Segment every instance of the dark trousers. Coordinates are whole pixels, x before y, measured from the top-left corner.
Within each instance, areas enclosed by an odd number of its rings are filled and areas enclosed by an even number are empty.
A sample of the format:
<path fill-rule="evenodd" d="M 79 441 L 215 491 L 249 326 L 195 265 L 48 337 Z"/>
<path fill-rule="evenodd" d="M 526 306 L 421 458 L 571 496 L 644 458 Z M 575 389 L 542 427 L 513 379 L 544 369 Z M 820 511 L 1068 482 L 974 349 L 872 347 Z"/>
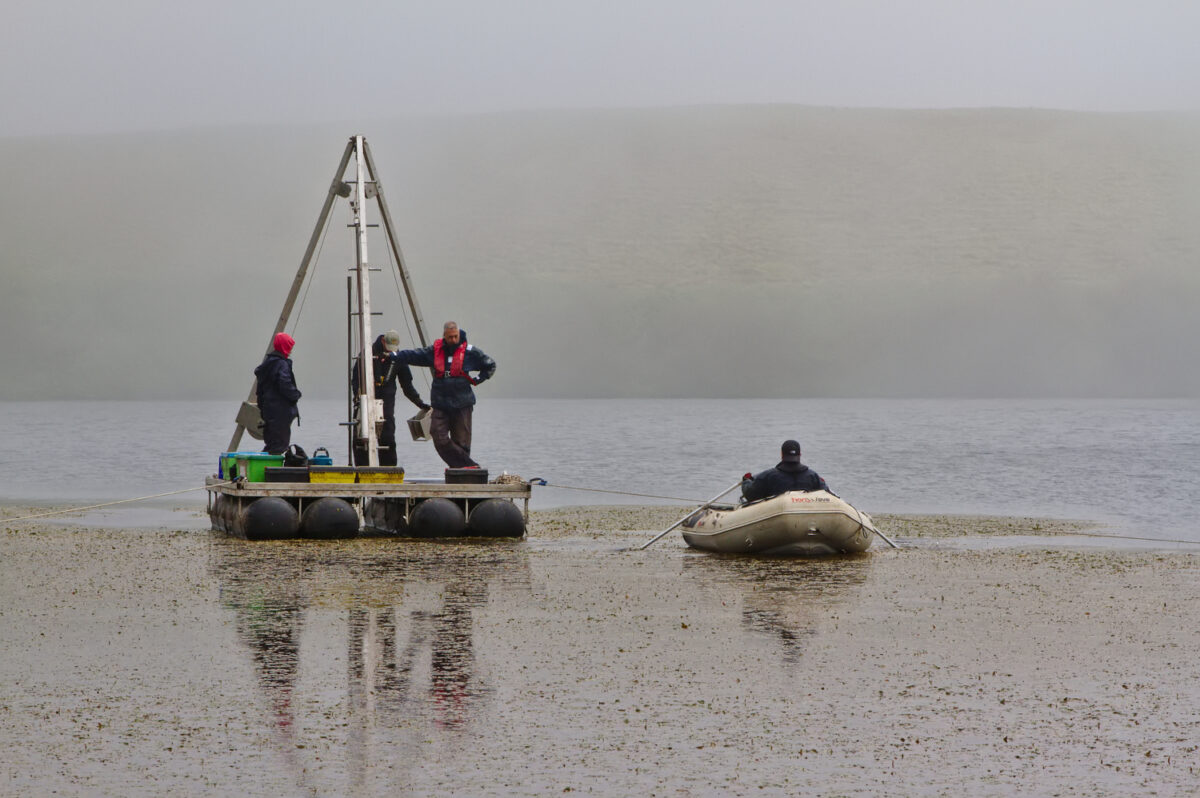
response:
<path fill-rule="evenodd" d="M 395 418 L 390 416 L 385 419 L 378 440 L 379 448 L 378 453 L 380 466 L 396 466 L 398 462 L 395 433 L 396 425 Z"/>
<path fill-rule="evenodd" d="M 286 423 L 264 420 L 263 436 L 264 446 L 263 451 L 272 454 L 282 454 L 288 450 L 290 442 L 290 421 Z"/>
<path fill-rule="evenodd" d="M 434 408 L 432 412 L 430 433 L 437 452 L 447 465 L 452 468 L 460 468 L 479 465 L 470 456 L 472 432 L 472 405 L 464 408 L 454 409 L 444 409 Z"/>
<path fill-rule="evenodd" d="M 397 443 L 395 438 L 396 422 L 394 417 L 395 407 L 395 393 L 383 396 L 384 420 L 377 439 L 379 466 L 395 467 L 398 463 Z M 368 464 L 368 455 L 364 438 L 364 442 L 362 446 L 356 442 L 354 449 L 354 459 L 355 465 L 364 466 Z"/>
<path fill-rule="evenodd" d="M 381 397 L 383 402 L 384 422 L 378 438 L 379 452 L 379 465 L 384 466 L 396 466 L 398 462 L 397 444 L 395 434 L 396 429 L 395 412 L 395 404 L 396 394 L 394 388 L 390 391 L 381 391 Z"/>

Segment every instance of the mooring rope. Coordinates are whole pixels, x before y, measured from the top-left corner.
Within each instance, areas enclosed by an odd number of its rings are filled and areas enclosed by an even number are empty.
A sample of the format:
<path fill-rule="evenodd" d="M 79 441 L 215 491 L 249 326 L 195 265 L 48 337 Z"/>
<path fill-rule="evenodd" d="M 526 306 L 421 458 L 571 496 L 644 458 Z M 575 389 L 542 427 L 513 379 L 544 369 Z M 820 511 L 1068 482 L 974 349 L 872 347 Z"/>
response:
<path fill-rule="evenodd" d="M 648 494 L 614 490 L 597 489 L 578 486 L 569 486 L 549 483 L 542 478 L 536 477 L 530 480 L 528 484 L 562 489 L 601 493 L 677 501 L 694 504 L 702 504 L 705 500 Z"/>
<path fill-rule="evenodd" d="M 119 500 L 95 505 L 68 508 L 15 518 L 0 518 L 0 522 L 10 523 L 71 513 L 103 508 L 120 504 L 136 502 L 200 490 L 205 490 L 216 485 L 222 485 L 233 484 L 231 480 L 211 485 L 206 485 L 151 495 Z"/>
<path fill-rule="evenodd" d="M 536 477 L 528 481 L 530 485 L 535 485 L 562 489 L 651 498 L 671 500 L 695 504 L 702 504 L 704 500 L 630 492 L 624 491 L 599 489 L 548 483 L 544 478 Z M 1200 541 L 1196 541 L 1101 533 L 1059 531 L 1052 535 L 1064 535 L 1125 540 L 1134 540 L 1161 543 L 1170 543 L 1190 545 L 1200 545 Z"/>
<path fill-rule="evenodd" d="M 1104 533 L 1095 533 L 1064 531 L 1061 531 L 1050 534 L 1051 537 L 1058 535 L 1080 536 L 1087 537 L 1145 541 L 1163 543 L 1172 543 L 1192 545 L 1200 545 L 1200 541 L 1193 541 L 1178 539 L 1171 539 L 1124 535 Z"/>
<path fill-rule="evenodd" d="M 216 486 L 233 484 L 232 480 L 144 496 L 85 506 L 68 508 L 14 518 L 0 518 L 0 523 L 11 523 L 102 508 L 202 490 Z M 572 486 L 550 483 L 538 476 L 529 480 L 527 484 L 561 489 L 668 500 L 696 504 L 702 504 L 704 500 L 633 492 Z M 1200 541 L 1100 533 L 1058 531 L 1049 536 L 1061 535 L 1122 540 L 1133 540 L 1157 543 L 1170 543 L 1188 545 L 1200 545 Z"/>

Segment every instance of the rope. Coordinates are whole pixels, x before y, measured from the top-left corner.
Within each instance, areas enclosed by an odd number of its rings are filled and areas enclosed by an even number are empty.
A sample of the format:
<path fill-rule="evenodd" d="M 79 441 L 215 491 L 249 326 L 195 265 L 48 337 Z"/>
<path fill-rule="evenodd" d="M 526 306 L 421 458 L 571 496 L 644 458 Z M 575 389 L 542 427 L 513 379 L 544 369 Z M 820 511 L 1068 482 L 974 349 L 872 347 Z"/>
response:
<path fill-rule="evenodd" d="M 0 518 L 0 522 L 9 523 L 22 521 L 70 513 L 96 509 L 127 503 L 135 502 L 190 492 L 198 490 L 204 490 L 213 486 L 207 485 L 151 495 L 115 501 L 101 504 L 63 509 L 15 518 Z M 222 485 L 233 484 L 231 480 L 219 483 L 213 483 Z"/>
<path fill-rule="evenodd" d="M 330 228 L 332 217 L 331 213 L 326 220 L 318 248 L 311 262 L 308 278 L 299 306 L 292 320 L 292 331 L 295 332 L 298 325 L 299 319 L 303 312 L 309 290 L 315 280 L 315 275 L 320 259 L 328 232 Z"/>
<path fill-rule="evenodd" d="M 390 243 L 385 248 L 387 252 L 389 267 L 397 293 L 401 314 L 410 342 L 415 345 L 419 341 L 415 331 L 415 319 L 410 318 L 410 312 L 406 302 L 406 294 L 399 280 L 399 267 L 394 257 Z M 419 370 L 422 384 L 428 394 L 430 388 L 428 372 L 423 368 Z"/>
<path fill-rule="evenodd" d="M 1200 545 L 1200 541 L 1193 541 L 1177 539 L 1167 539 L 1113 534 L 1061 531 L 1053 534 L 1058 535 L 1064 535 L 1131 540 L 1146 541 L 1164 543 L 1174 543 L 1192 545 Z"/>
<path fill-rule="evenodd" d="M 677 501 L 693 504 L 702 504 L 705 500 L 648 494 L 613 490 L 609 490 L 552 484 L 541 478 L 534 478 L 528 481 L 536 485 L 564 489 L 591 492 L 621 495 Z"/>
<path fill-rule="evenodd" d="M 703 503 L 703 500 L 619 491 L 552 484 L 539 477 L 529 479 L 529 484 L 563 489 L 651 498 L 671 500 L 695 504 Z M 1156 538 L 1113 534 L 1060 531 L 1054 535 L 1067 535 L 1089 537 L 1144 541 L 1162 543 L 1171 543 L 1191 545 L 1200 545 L 1200 541 L 1175 539 Z"/>
<path fill-rule="evenodd" d="M 14 518 L 0 518 L 0 522 L 10 523 L 102 508 L 207 489 L 213 485 L 207 485 L 92 505 L 69 508 Z M 539 477 L 529 479 L 528 484 L 562 489 L 670 500 L 691 503 L 702 503 L 703 500 L 621 491 L 552 484 Z M 1098 533 L 1060 531 L 1054 534 L 1061 535 L 1126 540 L 1134 540 L 1161 543 L 1172 543 L 1188 545 L 1200 545 L 1200 541 Z M 213 484 L 222 485 L 233 484 L 232 480 Z"/>

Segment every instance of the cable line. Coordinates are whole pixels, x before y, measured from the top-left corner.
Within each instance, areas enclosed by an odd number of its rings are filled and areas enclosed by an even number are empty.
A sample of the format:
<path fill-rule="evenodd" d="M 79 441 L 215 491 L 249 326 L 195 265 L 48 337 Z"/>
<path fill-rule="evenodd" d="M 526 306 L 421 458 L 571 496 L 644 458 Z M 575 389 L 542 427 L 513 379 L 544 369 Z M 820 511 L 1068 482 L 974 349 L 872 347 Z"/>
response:
<path fill-rule="evenodd" d="M 121 504 L 141 501 L 206 489 L 212 485 L 203 485 L 195 487 L 151 495 L 119 500 L 95 505 L 68 508 L 15 518 L 4 518 L 0 519 L 3 523 L 9 523 L 89 510 L 97 509 Z M 232 484 L 232 480 L 227 482 L 213 484 Z"/>

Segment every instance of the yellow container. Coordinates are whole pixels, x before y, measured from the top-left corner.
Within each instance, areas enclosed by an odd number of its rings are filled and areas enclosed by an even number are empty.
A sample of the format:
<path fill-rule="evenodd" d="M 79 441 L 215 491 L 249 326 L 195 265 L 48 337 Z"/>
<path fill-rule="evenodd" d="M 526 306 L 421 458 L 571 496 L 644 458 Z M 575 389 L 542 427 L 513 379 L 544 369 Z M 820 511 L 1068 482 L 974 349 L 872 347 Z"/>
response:
<path fill-rule="evenodd" d="M 403 483 L 405 472 L 403 467 L 361 467 L 357 469 L 358 483 L 388 484 L 396 484 Z"/>
<path fill-rule="evenodd" d="M 309 465 L 309 482 L 314 483 L 357 483 L 357 469 L 350 467 L 324 466 L 315 466 Z"/>

